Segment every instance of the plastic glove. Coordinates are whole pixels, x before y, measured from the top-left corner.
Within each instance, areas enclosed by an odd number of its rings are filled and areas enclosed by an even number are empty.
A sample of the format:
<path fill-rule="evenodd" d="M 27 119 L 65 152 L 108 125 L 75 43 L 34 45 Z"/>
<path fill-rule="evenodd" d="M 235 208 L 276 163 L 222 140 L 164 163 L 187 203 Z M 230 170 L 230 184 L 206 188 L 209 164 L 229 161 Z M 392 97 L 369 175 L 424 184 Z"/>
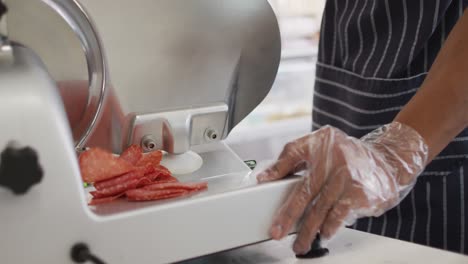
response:
<path fill-rule="evenodd" d="M 417 177 L 423 170 L 426 164 L 428 156 L 428 148 L 423 138 L 413 129 L 400 123 L 394 122 L 374 131 L 360 139 L 350 137 L 337 128 L 326 126 L 306 136 L 287 144 L 276 162 L 266 170 L 258 175 L 257 180 L 263 182 L 277 180 L 296 172 L 305 170 L 305 176 L 288 198 L 277 214 L 270 229 L 270 235 L 275 239 L 280 239 L 288 234 L 292 227 L 302 218 L 302 222 L 293 249 L 296 254 L 304 254 L 309 251 L 312 241 L 319 231 L 323 239 L 330 239 L 341 226 L 353 224 L 359 217 L 379 216 L 399 203 L 409 192 L 416 182 Z"/>

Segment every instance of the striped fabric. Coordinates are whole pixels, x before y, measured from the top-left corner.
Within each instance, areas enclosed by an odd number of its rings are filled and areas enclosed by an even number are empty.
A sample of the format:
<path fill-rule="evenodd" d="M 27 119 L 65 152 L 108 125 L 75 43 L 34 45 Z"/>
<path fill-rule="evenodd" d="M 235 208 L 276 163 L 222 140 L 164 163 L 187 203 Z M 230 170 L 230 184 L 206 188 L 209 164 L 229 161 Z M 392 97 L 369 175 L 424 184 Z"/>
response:
<path fill-rule="evenodd" d="M 466 217 L 468 209 L 465 205 L 467 200 L 465 195 L 468 178 L 467 174 L 468 166 L 466 163 L 446 177 L 434 176 L 420 177 L 414 189 L 402 203 L 394 209 L 389 211 L 381 217 L 360 219 L 353 227 L 360 230 L 408 241 L 439 248 L 464 253 L 468 253 L 467 242 L 468 244 L 467 229 L 468 222 Z"/>
<path fill-rule="evenodd" d="M 328 0 L 322 22 L 322 33 L 319 50 L 313 108 L 313 130 L 327 124 L 337 127 L 354 137 L 361 137 L 374 129 L 392 121 L 396 115 L 414 95 L 423 82 L 434 60 L 451 30 L 463 13 L 468 4 L 466 0 Z M 468 129 L 457 136 L 427 168 L 419 179 L 415 188 L 401 204 L 380 218 L 360 219 L 355 228 L 362 230 L 455 251 L 468 253 L 465 226 L 468 222 L 464 217 L 466 213 L 464 184 L 468 177 Z"/>

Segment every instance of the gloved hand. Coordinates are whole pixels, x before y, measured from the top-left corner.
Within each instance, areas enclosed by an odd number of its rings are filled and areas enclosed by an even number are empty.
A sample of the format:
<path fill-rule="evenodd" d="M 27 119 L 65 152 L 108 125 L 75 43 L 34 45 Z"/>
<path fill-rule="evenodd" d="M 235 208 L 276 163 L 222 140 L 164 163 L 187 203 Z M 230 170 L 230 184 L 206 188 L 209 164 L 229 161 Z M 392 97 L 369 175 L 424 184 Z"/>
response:
<path fill-rule="evenodd" d="M 295 188 L 277 214 L 270 229 L 270 235 L 275 239 L 280 239 L 288 234 L 292 227 L 302 216 L 302 222 L 293 249 L 296 254 L 303 254 L 308 252 L 312 241 L 319 231 L 323 239 L 330 239 L 341 226 L 353 224 L 359 217 L 379 216 L 399 203 L 409 192 L 416 182 L 417 176 L 424 170 L 428 157 L 428 149 L 424 140 L 415 130 L 401 123 L 393 122 L 374 131 L 360 139 L 351 137 L 337 128 L 326 126 L 306 136 L 287 144 L 276 162 L 266 170 L 257 176 L 258 182 L 265 182 L 280 179 L 290 174 L 304 170 L 305 174 L 302 181 Z"/>

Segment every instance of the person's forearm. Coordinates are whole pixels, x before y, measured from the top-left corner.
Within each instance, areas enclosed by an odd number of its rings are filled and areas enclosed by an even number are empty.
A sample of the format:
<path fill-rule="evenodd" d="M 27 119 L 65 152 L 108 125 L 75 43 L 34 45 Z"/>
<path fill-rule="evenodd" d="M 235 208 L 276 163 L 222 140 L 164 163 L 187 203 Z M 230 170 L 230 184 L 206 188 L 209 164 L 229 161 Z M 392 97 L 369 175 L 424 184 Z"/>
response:
<path fill-rule="evenodd" d="M 445 146 L 465 128 L 468 126 L 468 11 L 465 10 L 464 15 L 452 31 L 435 61 L 426 79 L 421 88 L 418 92 L 396 117 L 394 120 L 407 125 L 418 131 L 425 140 L 429 148 L 429 158 L 428 162 L 441 152 Z"/>

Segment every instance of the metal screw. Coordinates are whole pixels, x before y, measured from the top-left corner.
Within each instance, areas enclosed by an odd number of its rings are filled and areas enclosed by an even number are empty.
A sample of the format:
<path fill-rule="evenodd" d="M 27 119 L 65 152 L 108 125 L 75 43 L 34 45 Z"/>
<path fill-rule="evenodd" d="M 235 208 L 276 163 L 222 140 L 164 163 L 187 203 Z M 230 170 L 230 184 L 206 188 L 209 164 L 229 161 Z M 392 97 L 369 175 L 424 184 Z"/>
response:
<path fill-rule="evenodd" d="M 209 141 L 213 141 L 217 139 L 218 139 L 218 134 L 217 130 L 212 128 L 208 128 L 207 130 L 206 128 L 205 134 L 205 138 Z"/>
<path fill-rule="evenodd" d="M 141 143 L 141 145 L 144 150 L 147 151 L 152 151 L 156 149 L 157 147 L 157 145 L 156 141 L 152 135 L 146 135 L 142 138 Z"/>

